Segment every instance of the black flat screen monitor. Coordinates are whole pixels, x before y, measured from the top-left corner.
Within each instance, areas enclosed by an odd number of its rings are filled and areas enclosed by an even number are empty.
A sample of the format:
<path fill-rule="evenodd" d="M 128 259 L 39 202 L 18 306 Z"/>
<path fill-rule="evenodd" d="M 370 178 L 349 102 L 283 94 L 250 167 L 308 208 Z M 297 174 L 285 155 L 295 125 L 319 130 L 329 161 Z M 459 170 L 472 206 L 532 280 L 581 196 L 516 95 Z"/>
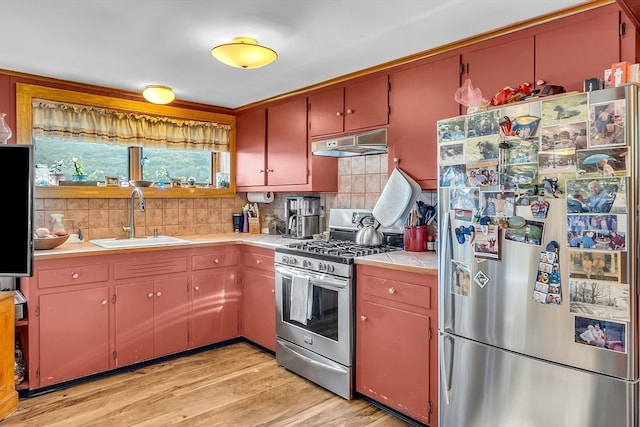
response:
<path fill-rule="evenodd" d="M 1 184 L 0 191 L 3 201 L 0 208 L 0 223 L 3 224 L 0 241 L 4 249 L 0 259 L 0 276 L 14 277 L 33 276 L 33 216 L 34 150 L 32 145 L 20 144 L 0 144 L 0 170 L 5 171 L 5 181 Z"/>

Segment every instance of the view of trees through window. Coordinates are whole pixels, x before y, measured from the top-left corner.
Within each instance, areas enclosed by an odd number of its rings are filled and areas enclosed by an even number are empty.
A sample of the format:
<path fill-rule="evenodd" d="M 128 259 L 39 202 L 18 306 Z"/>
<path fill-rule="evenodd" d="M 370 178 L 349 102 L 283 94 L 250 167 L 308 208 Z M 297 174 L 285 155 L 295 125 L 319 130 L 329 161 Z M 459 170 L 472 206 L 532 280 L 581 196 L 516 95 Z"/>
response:
<path fill-rule="evenodd" d="M 126 181 L 130 179 L 130 149 L 124 146 L 77 141 L 43 140 L 35 140 L 35 164 L 44 165 L 53 173 L 56 163 L 61 167 L 61 171 L 70 180 L 74 172 L 72 159 L 76 158 L 81 162 L 83 170 L 89 181 L 104 181 L 106 176 L 113 176 Z M 212 168 L 212 152 L 204 151 L 174 150 L 159 148 L 143 148 L 142 153 L 142 180 L 169 183 L 171 178 L 181 178 L 184 183 L 193 176 L 198 184 L 215 184 Z"/>

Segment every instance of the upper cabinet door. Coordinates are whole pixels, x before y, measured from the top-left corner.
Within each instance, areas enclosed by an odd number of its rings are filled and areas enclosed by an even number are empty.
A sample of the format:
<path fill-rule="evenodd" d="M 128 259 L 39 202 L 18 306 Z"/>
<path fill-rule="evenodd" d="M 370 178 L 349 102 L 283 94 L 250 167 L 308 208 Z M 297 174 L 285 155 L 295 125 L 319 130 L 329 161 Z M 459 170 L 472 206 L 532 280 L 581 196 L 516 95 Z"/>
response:
<path fill-rule="evenodd" d="M 312 137 L 316 136 L 340 133 L 344 131 L 344 87 L 340 86 L 326 91 L 314 94 L 309 96 L 309 135 Z"/>
<path fill-rule="evenodd" d="M 298 96 L 268 108 L 267 145 L 267 185 L 282 185 L 307 184 L 309 147 L 307 140 L 307 96 Z"/>
<path fill-rule="evenodd" d="M 386 126 L 389 122 L 389 82 L 387 73 L 371 78 L 356 80 L 345 87 L 345 131 L 351 131 L 366 128 L 380 126 Z"/>
<path fill-rule="evenodd" d="M 311 138 L 319 136 L 336 134 L 380 126 L 386 126 L 389 122 L 389 84 L 387 73 L 373 77 L 359 78 L 345 85 L 340 85 L 324 91 L 309 95 L 309 134 Z"/>
<path fill-rule="evenodd" d="M 263 107 L 258 109 L 242 113 L 237 116 L 236 126 L 237 130 L 236 145 L 236 157 L 237 161 L 236 176 L 236 186 L 261 186 L 266 184 L 266 111 Z"/>
<path fill-rule="evenodd" d="M 458 115 L 460 114 L 460 106 L 454 99 L 454 94 L 460 85 L 459 64 L 460 58 L 458 54 L 453 56 L 392 73 L 390 98 L 391 112 L 389 130 L 389 171 L 393 170 L 393 159 L 398 157 L 400 168 L 421 184 L 422 189 L 436 189 L 438 184 L 436 128 L 437 120 Z"/>
<path fill-rule="evenodd" d="M 609 68 L 612 63 L 619 62 L 621 58 L 620 47 L 620 13 L 616 10 L 609 9 L 605 11 L 576 15 L 553 23 L 548 31 L 542 31 L 536 34 L 535 67 L 535 79 L 542 80 L 547 84 L 564 86 L 567 91 L 583 91 L 583 80 L 596 77 L 602 80 L 605 68 Z M 634 30 L 627 27 L 628 32 Z"/>
<path fill-rule="evenodd" d="M 529 83 L 534 89 L 534 39 L 532 35 L 521 39 L 506 41 L 499 39 L 481 44 L 481 46 L 462 54 L 463 73 L 462 80 L 471 79 L 472 87 L 480 89 L 484 98 L 488 101 L 498 92 L 506 86 L 516 87 L 524 83 Z"/>

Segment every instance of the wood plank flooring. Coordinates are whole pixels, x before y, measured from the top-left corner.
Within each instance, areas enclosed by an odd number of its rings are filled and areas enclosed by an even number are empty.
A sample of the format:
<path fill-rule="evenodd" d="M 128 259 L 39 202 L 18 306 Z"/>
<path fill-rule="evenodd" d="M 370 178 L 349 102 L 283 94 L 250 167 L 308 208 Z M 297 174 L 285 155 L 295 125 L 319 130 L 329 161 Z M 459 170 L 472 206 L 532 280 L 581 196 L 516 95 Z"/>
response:
<path fill-rule="evenodd" d="M 0 422 L 0 427 L 76 427 L 95 426 L 99 427 L 220 426 L 297 426 L 402 427 L 411 425 L 359 398 L 348 401 L 277 365 L 274 357 L 245 342 L 238 342 L 230 345 L 176 358 L 31 397 L 20 399 L 18 410 Z"/>

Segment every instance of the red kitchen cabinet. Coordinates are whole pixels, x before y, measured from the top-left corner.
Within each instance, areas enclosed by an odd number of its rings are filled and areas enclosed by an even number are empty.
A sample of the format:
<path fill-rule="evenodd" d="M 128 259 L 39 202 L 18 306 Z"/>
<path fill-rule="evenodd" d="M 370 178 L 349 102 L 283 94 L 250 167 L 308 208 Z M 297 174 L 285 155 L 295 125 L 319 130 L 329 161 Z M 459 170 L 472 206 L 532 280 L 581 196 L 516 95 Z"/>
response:
<path fill-rule="evenodd" d="M 266 135 L 266 108 L 259 108 L 238 114 L 236 120 L 236 157 L 237 161 L 236 176 L 236 186 L 240 187 L 247 186 L 262 186 L 266 185 L 266 150 L 267 146 Z"/>
<path fill-rule="evenodd" d="M 37 375 L 30 375 L 30 388 L 43 387 L 105 371 L 110 367 L 111 355 L 109 351 L 109 293 L 107 285 L 87 289 L 41 295 L 38 300 L 39 344 L 39 384 L 34 384 Z M 33 368 L 30 373 L 35 374 Z"/>
<path fill-rule="evenodd" d="M 243 248 L 243 263 L 244 269 L 243 274 L 242 313 L 243 337 L 274 352 L 276 347 L 275 308 L 275 292 L 274 255 L 272 250 L 251 247 Z"/>
<path fill-rule="evenodd" d="M 387 74 L 379 74 L 373 77 L 369 76 L 362 78 L 355 79 L 346 84 L 337 85 L 327 90 L 314 93 L 309 96 L 309 134 L 311 138 L 325 135 L 356 131 L 356 130 L 382 126 L 386 126 L 389 122 L 389 83 Z"/>
<path fill-rule="evenodd" d="M 157 357 L 175 353 L 188 349 L 188 333 L 190 306 L 187 277 L 187 251 L 169 252 L 163 253 L 152 253 L 140 254 L 133 258 L 117 258 L 112 261 L 115 281 L 115 346 L 116 366 L 120 367 Z"/>
<path fill-rule="evenodd" d="M 192 318 L 191 323 L 191 347 L 198 347 L 215 343 L 237 337 L 239 333 L 239 326 L 240 294 L 238 282 L 237 261 L 237 248 L 231 246 L 212 249 L 200 249 L 191 259 L 191 268 L 194 272 L 191 277 Z"/>
<path fill-rule="evenodd" d="M 537 80 L 542 80 L 547 84 L 564 86 L 567 91 L 583 91 L 583 80 L 595 77 L 603 79 L 604 69 L 621 60 L 620 14 L 617 8 L 608 7 L 585 14 L 581 14 L 555 21 L 542 28 L 536 33 L 535 56 L 535 76 Z M 635 31 L 631 26 L 627 26 L 626 31 L 630 35 Z"/>
<path fill-rule="evenodd" d="M 337 159 L 325 157 L 312 156 L 307 137 L 307 99 L 304 95 L 291 98 L 285 101 L 272 102 L 263 108 L 240 113 L 237 119 L 237 191 L 270 191 L 291 192 L 298 191 L 337 192 Z"/>
<path fill-rule="evenodd" d="M 436 189 L 438 184 L 437 156 L 438 156 L 436 121 L 445 118 L 460 115 L 460 106 L 454 99 L 453 95 L 460 85 L 459 64 L 459 55 L 454 55 L 434 61 L 422 62 L 418 65 L 391 72 L 390 78 L 392 89 L 390 96 L 391 112 L 389 130 L 388 170 L 392 171 L 394 166 L 393 158 L 399 159 L 399 166 L 420 184 L 423 189 Z"/>
<path fill-rule="evenodd" d="M 523 83 L 530 83 L 532 90 L 535 86 L 534 73 L 534 36 L 527 36 L 519 39 L 513 39 L 504 37 L 472 45 L 462 50 L 462 81 L 470 79 L 474 88 L 479 88 L 484 98 L 488 101 L 498 92 L 506 86 L 510 86 L 514 88 Z M 466 114 L 466 106 L 462 112 Z"/>
<path fill-rule="evenodd" d="M 269 105 L 266 109 L 262 108 L 239 115 L 237 121 L 237 187 L 266 186 L 299 185 L 307 185 L 308 157 L 307 130 L 306 132 L 307 110 L 306 97 L 300 96 L 288 100 L 284 102 Z"/>
<path fill-rule="evenodd" d="M 438 380 L 437 369 L 437 314 L 436 310 L 437 292 L 437 280 L 435 276 L 357 265 L 356 315 L 356 390 L 378 402 L 423 423 L 436 427 L 438 418 L 437 413 Z"/>
<path fill-rule="evenodd" d="M 309 154 L 307 139 L 306 123 L 307 119 L 307 101 L 306 96 L 297 96 L 286 101 L 267 107 L 267 143 L 268 147 L 267 154 L 267 184 L 273 186 L 299 184 L 307 184 L 308 164 L 307 158 Z"/>
<path fill-rule="evenodd" d="M 188 325 L 189 303 L 186 277 L 175 277 L 171 278 L 147 280 L 124 284 L 120 284 L 115 287 L 116 304 L 115 313 L 115 321 L 116 365 L 119 367 L 158 357 L 183 351 L 188 349 Z"/>

